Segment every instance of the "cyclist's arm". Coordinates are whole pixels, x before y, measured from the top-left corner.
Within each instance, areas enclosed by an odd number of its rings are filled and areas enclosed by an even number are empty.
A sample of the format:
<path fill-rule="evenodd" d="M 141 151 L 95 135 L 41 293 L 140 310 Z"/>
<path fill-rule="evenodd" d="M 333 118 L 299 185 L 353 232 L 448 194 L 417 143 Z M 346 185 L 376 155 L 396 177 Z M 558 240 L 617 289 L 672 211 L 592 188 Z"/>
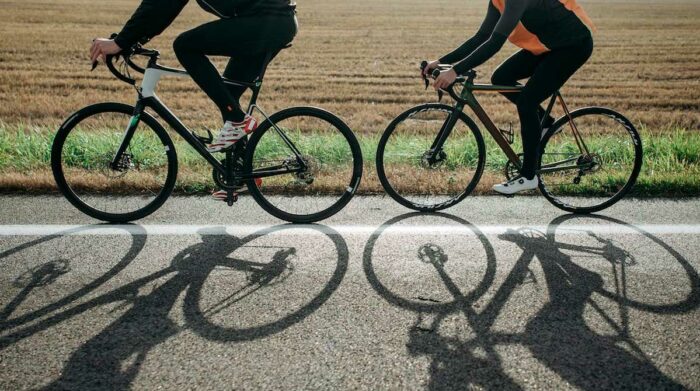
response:
<path fill-rule="evenodd" d="M 482 64 L 488 60 L 500 50 L 509 36 L 517 26 L 532 0 L 520 0 L 516 1 L 507 1 L 503 13 L 497 23 L 490 37 L 467 57 L 457 64 L 453 68 L 457 74 L 461 74 Z"/>
<path fill-rule="evenodd" d="M 493 31 L 500 18 L 500 13 L 493 4 L 489 0 L 489 4 L 486 16 L 479 29 L 473 37 L 468 40 L 455 50 L 440 58 L 438 62 L 445 64 L 453 64 L 465 58 L 481 45 L 486 42 Z"/>
<path fill-rule="evenodd" d="M 174 20 L 179 14 L 189 0 L 143 0 L 132 16 L 115 39 L 115 43 L 122 49 L 128 48 L 140 41 L 150 39 L 164 31 Z"/>

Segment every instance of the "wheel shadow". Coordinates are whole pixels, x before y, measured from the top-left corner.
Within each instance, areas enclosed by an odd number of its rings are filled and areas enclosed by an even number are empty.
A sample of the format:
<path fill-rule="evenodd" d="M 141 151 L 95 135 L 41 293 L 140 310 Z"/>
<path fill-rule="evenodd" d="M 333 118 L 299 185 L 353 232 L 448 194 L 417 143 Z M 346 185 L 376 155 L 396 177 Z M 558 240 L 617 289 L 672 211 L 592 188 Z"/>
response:
<path fill-rule="evenodd" d="M 0 332 L 9 332 L 0 338 L 0 351 L 23 339 L 50 328 L 62 322 L 101 304 L 107 304 L 103 301 L 93 301 L 76 305 L 70 309 L 59 311 L 67 306 L 73 305 L 109 281 L 129 266 L 144 248 L 146 241 L 146 231 L 137 225 L 122 226 L 125 231 L 130 234 L 131 242 L 128 249 L 118 262 L 99 277 L 89 283 L 59 299 L 27 313 L 12 317 L 21 304 L 34 292 L 55 283 L 59 277 L 72 271 L 71 259 L 66 259 L 63 254 L 59 254 L 53 259 L 39 265 L 29 268 L 14 280 L 14 286 L 22 289 L 0 312 Z M 0 263 L 4 262 L 11 256 L 41 245 L 51 245 L 53 241 L 57 241 L 72 235 L 85 234 L 108 227 L 115 227 L 105 224 L 100 224 L 69 229 L 59 233 L 38 238 L 25 243 L 0 253 Z M 122 300 L 122 297 L 112 297 L 111 300 Z"/>
<path fill-rule="evenodd" d="M 61 372 L 61 376 L 45 388 L 58 389 L 93 388 L 128 389 L 139 372 L 148 355 L 157 346 L 186 330 L 212 341 L 226 342 L 253 341 L 284 331 L 308 317 L 325 303 L 340 285 L 347 271 L 349 254 L 346 243 L 339 233 L 327 227 L 315 225 L 300 226 L 282 225 L 262 230 L 242 238 L 228 235 L 223 227 L 199 231 L 201 241 L 178 253 L 165 268 L 63 311 L 50 311 L 67 305 L 92 291 L 98 284 L 92 282 L 90 291 L 83 289 L 65 299 L 20 317 L 6 320 L 19 329 L 0 339 L 3 348 L 92 309 L 110 304 L 125 312 L 116 320 L 73 352 Z M 313 248 L 315 256 L 323 249 L 337 257 L 324 286 L 310 292 L 299 307 L 291 308 L 284 315 L 247 313 L 255 325 L 233 326 L 221 321 L 221 313 L 229 316 L 238 309 L 237 305 L 254 296 L 257 304 L 264 300 L 266 292 L 276 285 L 286 288 L 285 283 L 294 278 L 298 264 L 316 268 L 306 259 L 300 259 L 299 250 Z M 55 261 L 51 267 L 45 266 L 30 270 L 18 279 L 30 281 L 2 313 L 10 313 L 31 291 L 40 287 L 35 281 L 49 281 L 62 270 Z M 311 231 L 298 246 L 267 245 L 268 237 L 284 231 L 300 229 Z M 212 292 L 208 281 L 235 275 L 238 286 L 212 300 L 206 296 Z M 269 259 L 247 259 L 231 255 L 244 247 L 264 250 Z M 128 261 L 98 279 L 102 283 L 115 275 L 134 258 L 130 256 Z M 173 320 L 173 311 L 182 302 L 182 321 Z M 48 314 L 43 319 L 22 328 L 25 324 Z M 23 244 L 23 250 L 31 247 Z"/>
<path fill-rule="evenodd" d="M 470 233 L 456 240 L 466 241 L 474 238 L 483 245 L 484 253 L 472 255 L 487 259 L 482 282 L 469 291 L 456 283 L 446 267 L 452 260 L 448 251 L 430 242 L 415 249 L 415 257 L 424 263 L 430 263 L 452 298 L 441 302 L 417 303 L 407 297 L 399 297 L 375 272 L 374 250 L 383 233 L 393 225 L 420 215 L 412 213 L 389 221 L 373 234 L 365 248 L 363 263 L 368 280 L 375 290 L 391 304 L 416 313 L 416 322 L 409 327 L 407 349 L 410 355 L 430 358 L 430 378 L 427 389 L 446 390 L 479 387 L 490 389 L 522 389 L 521 383 L 506 371 L 497 347 L 518 346 L 528 349 L 533 357 L 570 384 L 585 390 L 656 388 L 661 389 L 682 389 L 686 388 L 660 371 L 636 343 L 630 328 L 630 308 L 665 315 L 689 313 L 700 307 L 700 280 L 697 272 L 683 256 L 658 238 L 622 221 L 603 217 L 592 217 L 621 226 L 657 244 L 678 262 L 691 289 L 683 299 L 671 304 L 650 304 L 627 296 L 629 273 L 640 260 L 617 243 L 590 232 L 586 233 L 594 244 L 572 244 L 556 241 L 556 235 L 564 223 L 579 218 L 568 214 L 552 221 L 544 233 L 525 228 L 500 235 L 498 239 L 514 243 L 523 251 L 499 287 L 494 286 L 497 263 L 493 249 L 486 236 L 473 225 L 454 216 L 439 214 L 433 216 L 461 223 Z M 514 293 L 526 284 L 542 285 L 549 294 L 549 300 L 518 329 L 523 332 L 507 333 L 492 330 L 498 316 L 512 316 L 503 312 Z M 606 276 L 581 266 L 571 258 L 572 253 L 595 257 L 610 265 L 610 274 Z M 602 335 L 589 327 L 583 317 L 586 307 L 593 309 L 616 334 Z M 454 335 L 441 329 L 442 323 L 457 314 L 466 320 L 469 331 Z M 612 316 L 594 300 L 594 294 L 613 301 L 619 314 Z M 544 281 L 538 281 L 532 267 L 536 258 L 544 275 Z M 602 277 L 612 277 L 614 289 L 607 288 Z"/>

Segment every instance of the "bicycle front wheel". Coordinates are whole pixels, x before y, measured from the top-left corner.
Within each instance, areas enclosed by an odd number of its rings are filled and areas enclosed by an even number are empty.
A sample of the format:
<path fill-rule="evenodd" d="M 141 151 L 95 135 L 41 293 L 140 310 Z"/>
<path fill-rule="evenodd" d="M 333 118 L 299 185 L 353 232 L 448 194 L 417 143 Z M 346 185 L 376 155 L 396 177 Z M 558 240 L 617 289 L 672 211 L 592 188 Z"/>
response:
<path fill-rule="evenodd" d="M 641 169 L 643 155 L 641 138 L 631 122 L 619 113 L 606 108 L 590 107 L 571 112 L 570 117 L 564 117 L 556 122 L 545 135 L 542 141 L 543 148 L 539 175 L 541 192 L 552 204 L 563 210 L 574 213 L 593 213 L 604 209 L 616 203 L 627 194 L 635 183 Z"/>
<path fill-rule="evenodd" d="M 73 115 L 63 124 L 57 133 L 52 146 L 51 161 L 54 177 L 58 187 L 68 201 L 85 214 L 100 220 L 110 222 L 128 222 L 146 217 L 160 207 L 172 192 L 177 177 L 177 159 L 174 145 L 164 129 L 152 116 L 142 112 L 139 118 L 133 118 L 134 106 L 117 103 L 103 103 L 84 108 Z M 111 163 L 123 141 L 126 129 L 131 126 L 133 120 L 138 122 L 134 135 L 121 159 L 116 165 Z"/>
<path fill-rule="evenodd" d="M 351 199 L 359 186 L 363 170 L 361 150 L 358 141 L 347 125 L 332 113 L 314 107 L 298 107 L 284 110 L 273 115 L 256 130 L 248 143 L 244 171 L 254 176 L 247 183 L 250 193 L 262 208 L 275 217 L 294 223 L 310 223 L 325 219 L 339 212 Z M 262 182 L 255 183 L 255 173 L 280 172 L 274 175 L 261 175 Z"/>
<path fill-rule="evenodd" d="M 436 211 L 453 206 L 470 194 L 476 186 L 484 170 L 485 158 L 485 145 L 480 132 L 472 120 L 462 112 L 450 106 L 439 104 L 427 104 L 412 108 L 400 115 L 390 124 L 380 140 L 377 151 L 376 161 L 378 176 L 386 192 L 395 200 L 406 207 L 419 211 Z M 453 116 L 457 116 L 455 124 L 441 147 L 435 149 L 434 144 L 441 130 Z"/>

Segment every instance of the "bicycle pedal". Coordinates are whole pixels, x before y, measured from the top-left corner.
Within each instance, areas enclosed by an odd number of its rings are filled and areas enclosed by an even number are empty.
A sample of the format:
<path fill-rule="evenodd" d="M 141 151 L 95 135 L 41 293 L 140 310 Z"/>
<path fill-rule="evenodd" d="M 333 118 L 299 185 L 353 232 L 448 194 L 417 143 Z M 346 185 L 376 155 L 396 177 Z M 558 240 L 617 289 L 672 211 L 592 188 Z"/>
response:
<path fill-rule="evenodd" d="M 227 194 L 227 198 L 226 201 L 228 206 L 231 207 L 238 201 L 238 193 L 230 192 Z"/>

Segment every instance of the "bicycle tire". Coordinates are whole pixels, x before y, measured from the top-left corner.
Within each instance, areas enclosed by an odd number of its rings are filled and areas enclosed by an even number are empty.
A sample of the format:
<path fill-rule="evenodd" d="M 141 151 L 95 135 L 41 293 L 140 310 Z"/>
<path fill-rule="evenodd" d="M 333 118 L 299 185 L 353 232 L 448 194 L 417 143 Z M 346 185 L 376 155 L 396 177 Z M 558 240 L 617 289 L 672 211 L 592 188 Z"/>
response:
<path fill-rule="evenodd" d="M 471 118 L 464 113 L 451 106 L 437 103 L 430 103 L 416 106 L 408 110 L 401 114 L 392 121 L 384 132 L 379 142 L 377 150 L 376 159 L 377 174 L 383 187 L 387 194 L 400 204 L 410 209 L 422 212 L 432 212 L 446 209 L 457 204 L 466 198 L 476 187 L 483 173 L 485 166 L 486 151 L 483 137 L 478 127 Z M 448 201 L 429 205 L 425 204 L 419 204 L 403 197 L 391 184 L 386 174 L 384 154 L 386 149 L 387 143 L 399 124 L 417 114 L 431 110 L 435 110 L 450 113 L 458 112 L 458 119 L 464 123 L 473 135 L 476 142 L 478 153 L 477 167 L 472 178 L 462 192 Z"/>
<path fill-rule="evenodd" d="M 347 141 L 352 158 L 352 172 L 350 180 L 339 199 L 329 206 L 322 210 L 307 214 L 303 213 L 293 213 L 286 211 L 269 201 L 261 191 L 253 178 L 249 179 L 246 183 L 251 195 L 260 206 L 268 213 L 282 220 L 294 223 L 313 223 L 330 217 L 342 210 L 352 199 L 360 184 L 363 170 L 363 163 L 360 145 L 351 129 L 339 118 L 326 110 L 314 107 L 292 107 L 273 114 L 257 128 L 248 142 L 244 163 L 244 172 L 253 172 L 253 165 L 255 157 L 255 152 L 261 140 L 268 131 L 275 129 L 274 124 L 297 117 L 304 117 L 313 118 L 324 121 L 338 131 L 343 138 Z"/>
<path fill-rule="evenodd" d="M 593 116 L 595 115 L 609 117 L 624 127 L 627 133 L 631 138 L 634 149 L 634 162 L 631 172 L 624 185 L 605 201 L 595 205 L 582 207 L 573 205 L 560 199 L 549 190 L 546 182 L 540 173 L 539 188 L 544 197 L 557 208 L 571 213 L 580 214 L 587 214 L 597 212 L 605 209 L 613 205 L 623 198 L 631 189 L 635 184 L 642 167 L 643 161 L 643 150 L 642 141 L 636 129 L 628 119 L 621 114 L 611 109 L 600 107 L 586 107 L 574 111 L 570 113 L 570 119 L 567 115 L 559 119 L 552 125 L 543 138 L 541 143 L 542 147 L 542 153 L 540 156 L 540 165 L 547 150 L 547 145 L 553 136 L 560 133 L 560 129 L 571 121 L 578 119 L 585 116 Z"/>
<path fill-rule="evenodd" d="M 134 106 L 113 102 L 107 102 L 88 106 L 71 115 L 60 127 L 53 142 L 51 153 L 51 164 L 54 178 L 59 189 L 66 199 L 74 206 L 83 213 L 99 220 L 112 223 L 123 223 L 141 219 L 153 213 L 165 202 L 172 192 L 176 181 L 178 166 L 177 157 L 174 145 L 166 131 L 155 118 L 145 112 L 141 113 L 140 120 L 141 126 L 145 125 L 153 131 L 164 147 L 168 167 L 165 181 L 163 186 L 151 202 L 135 210 L 124 213 L 113 213 L 100 210 L 84 201 L 71 187 L 66 179 L 62 160 L 64 146 L 67 138 L 77 125 L 89 118 L 101 114 L 115 113 L 131 116 L 134 112 Z"/>

